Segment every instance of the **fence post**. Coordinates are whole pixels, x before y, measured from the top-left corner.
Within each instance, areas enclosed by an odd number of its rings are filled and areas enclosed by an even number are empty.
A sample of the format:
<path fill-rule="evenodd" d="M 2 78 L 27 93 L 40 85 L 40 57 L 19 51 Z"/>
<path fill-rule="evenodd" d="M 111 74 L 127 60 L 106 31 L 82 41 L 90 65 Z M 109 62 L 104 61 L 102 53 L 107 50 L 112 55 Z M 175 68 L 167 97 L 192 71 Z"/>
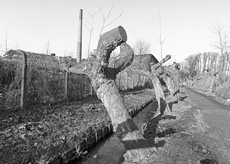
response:
<path fill-rule="evenodd" d="M 68 71 L 66 71 L 64 72 L 65 76 L 65 81 L 64 86 L 65 84 L 64 89 L 65 89 L 64 92 L 65 99 L 68 101 L 68 85 L 69 75 Z"/>
<path fill-rule="evenodd" d="M 125 79 L 125 88 L 127 92 L 128 89 L 128 73 L 126 72 L 124 72 L 126 76 Z"/>
<path fill-rule="evenodd" d="M 21 90 L 20 105 L 21 109 L 24 109 L 25 107 L 25 103 L 26 91 L 27 75 L 27 56 L 25 52 L 22 52 L 23 56 L 24 61 L 23 59 L 22 75 Z"/>

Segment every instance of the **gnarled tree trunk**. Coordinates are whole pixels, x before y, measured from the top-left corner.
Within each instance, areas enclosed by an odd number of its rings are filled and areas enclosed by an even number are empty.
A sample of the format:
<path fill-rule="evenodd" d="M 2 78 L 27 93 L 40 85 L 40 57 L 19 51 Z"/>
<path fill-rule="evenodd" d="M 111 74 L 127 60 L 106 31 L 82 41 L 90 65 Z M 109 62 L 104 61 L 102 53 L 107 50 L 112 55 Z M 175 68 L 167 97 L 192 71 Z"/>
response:
<path fill-rule="evenodd" d="M 164 67 L 163 69 L 162 64 L 169 60 L 172 57 L 169 55 L 167 55 L 163 60 L 157 63 L 156 62 L 152 63 L 148 63 L 149 67 L 145 67 L 148 69 L 142 70 L 138 70 L 130 69 L 131 72 L 136 74 L 140 74 L 145 76 L 152 80 L 152 83 L 154 87 L 156 98 L 158 102 L 158 108 L 155 115 L 156 116 L 160 115 L 165 114 L 168 112 L 169 112 L 169 107 L 167 103 L 166 104 L 166 99 L 163 91 L 161 85 L 159 78 L 159 76 L 165 72 Z M 149 69 L 151 70 L 148 70 Z"/>
<path fill-rule="evenodd" d="M 114 80 L 116 76 L 119 72 L 127 67 L 131 64 L 134 55 L 131 47 L 126 43 L 127 38 L 126 31 L 120 26 L 102 35 L 98 43 L 97 55 L 97 59 L 94 64 L 90 75 L 92 82 L 94 88 L 97 93 L 98 98 L 102 101 L 104 105 L 107 110 L 110 117 L 116 134 L 121 141 L 127 149 L 129 154 L 137 161 L 143 158 L 147 158 L 151 153 L 148 142 L 144 138 L 136 125 L 132 119 L 129 115 L 127 108 L 125 107 L 123 99 L 118 90 Z M 110 59 L 110 55 L 113 50 L 121 44 L 121 52 L 117 59 Z"/>
<path fill-rule="evenodd" d="M 174 96 L 174 101 L 179 101 L 180 96 L 179 93 L 180 93 L 179 88 L 179 76 L 180 64 L 175 62 L 171 65 L 172 66 L 166 67 L 166 71 L 169 72 L 170 76 L 169 74 L 170 78 L 169 76 L 170 79 L 168 79 L 167 82 L 167 84 L 168 82 L 170 87 L 170 80 L 171 79 L 172 80 L 171 84 L 173 81 L 173 90 L 171 87 L 170 94 L 173 98 Z"/>
<path fill-rule="evenodd" d="M 166 114 L 168 113 L 170 109 L 169 108 L 168 104 L 167 104 L 165 96 L 160 83 L 159 77 L 162 73 L 163 75 L 165 71 L 164 67 L 162 67 L 162 63 L 163 64 L 171 58 L 170 54 L 169 56 L 168 54 L 166 57 L 162 59 L 159 63 L 152 65 L 151 64 L 151 69 L 152 83 L 153 83 L 156 95 L 156 98 L 158 102 L 158 108 L 156 113 L 155 116 L 158 116 L 158 114 L 162 114 L 160 115 Z"/>

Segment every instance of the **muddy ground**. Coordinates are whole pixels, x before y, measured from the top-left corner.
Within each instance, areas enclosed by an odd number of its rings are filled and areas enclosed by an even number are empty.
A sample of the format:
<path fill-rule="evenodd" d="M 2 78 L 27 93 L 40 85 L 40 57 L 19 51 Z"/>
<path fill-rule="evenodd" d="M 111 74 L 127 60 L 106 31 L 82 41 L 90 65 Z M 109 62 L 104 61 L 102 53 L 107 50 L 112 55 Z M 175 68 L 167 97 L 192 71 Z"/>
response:
<path fill-rule="evenodd" d="M 230 162 L 230 108 L 212 100 L 206 99 L 208 98 L 187 88 L 183 90 L 187 93 L 182 96 L 184 100 L 172 105 L 172 113 L 169 114 L 162 117 L 156 117 L 152 119 L 147 123 L 147 127 L 144 133 L 144 137 L 149 140 L 150 143 L 158 149 L 149 159 L 141 161 L 140 163 L 159 164 L 229 164 Z M 127 159 L 125 153 L 123 164 L 133 164 L 132 159 Z"/>
<path fill-rule="evenodd" d="M 81 141 L 87 136 L 110 123 L 111 121 L 108 114 L 101 101 L 94 97 L 90 97 L 81 101 L 63 104 L 56 104 L 52 106 L 38 106 L 31 107 L 25 110 L 21 110 L 17 109 L 13 110 L 0 110 L 0 164 L 34 164 L 38 163 L 40 164 L 47 163 L 54 158 L 62 157 L 62 164 L 72 158 L 68 157 L 68 152 L 75 148 L 75 145 Z M 122 93 L 126 107 L 130 111 L 137 108 L 138 109 L 145 103 L 152 100 L 155 96 L 153 90 L 143 90 L 141 91 L 135 91 Z"/>

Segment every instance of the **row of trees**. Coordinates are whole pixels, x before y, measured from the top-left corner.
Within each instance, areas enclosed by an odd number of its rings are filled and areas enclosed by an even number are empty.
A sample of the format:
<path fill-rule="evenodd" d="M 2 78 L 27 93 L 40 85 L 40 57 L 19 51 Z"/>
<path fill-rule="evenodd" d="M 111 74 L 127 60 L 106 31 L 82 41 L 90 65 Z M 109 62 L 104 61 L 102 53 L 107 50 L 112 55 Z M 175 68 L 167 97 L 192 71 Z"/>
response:
<path fill-rule="evenodd" d="M 217 66 L 217 61 L 218 53 L 212 52 L 204 52 L 206 53 L 202 53 L 194 54 L 189 56 L 185 59 L 186 63 L 182 63 L 182 71 L 183 71 L 185 75 L 186 73 L 185 77 L 194 77 L 201 74 L 206 72 L 208 70 L 212 72 L 213 72 L 216 70 Z"/>
<path fill-rule="evenodd" d="M 218 24 L 211 29 L 215 35 L 216 37 L 216 41 L 214 45 L 213 45 L 217 50 L 217 52 L 207 52 L 195 54 L 189 56 L 185 59 L 186 63 L 181 65 L 183 65 L 181 74 L 182 78 L 199 76 L 200 75 L 206 72 L 210 75 L 213 76 L 213 75 L 217 75 L 218 80 L 221 84 L 227 80 L 230 75 L 230 41 L 228 38 L 227 32 L 224 27 Z"/>

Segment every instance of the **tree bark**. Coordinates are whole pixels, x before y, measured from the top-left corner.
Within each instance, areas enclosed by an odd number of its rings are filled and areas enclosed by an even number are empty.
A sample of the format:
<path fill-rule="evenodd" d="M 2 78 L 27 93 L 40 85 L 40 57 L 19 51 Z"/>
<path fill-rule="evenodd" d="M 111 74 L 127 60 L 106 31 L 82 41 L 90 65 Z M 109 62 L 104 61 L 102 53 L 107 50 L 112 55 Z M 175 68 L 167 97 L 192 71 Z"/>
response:
<path fill-rule="evenodd" d="M 210 93 L 212 93 L 213 88 L 215 80 L 215 79 L 214 75 L 212 78 L 211 76 L 211 82 L 209 90 Z"/>
<path fill-rule="evenodd" d="M 179 63 L 174 62 L 173 65 L 171 65 L 168 69 L 167 67 L 167 71 L 171 73 L 173 77 L 172 77 L 174 84 L 174 90 L 173 95 L 175 99 L 175 101 L 179 101 L 180 96 L 179 92 L 180 94 L 179 87 L 179 71 L 181 67 Z"/>
<path fill-rule="evenodd" d="M 179 80 L 179 75 L 180 65 L 178 62 L 175 66 L 175 78 L 174 76 L 175 80 L 175 88 L 176 86 L 175 93 L 176 91 L 175 95 L 177 99 L 178 102 L 180 98 Z"/>
<path fill-rule="evenodd" d="M 215 83 L 215 81 L 217 77 L 218 72 L 216 72 L 213 74 L 210 73 L 211 78 L 211 82 L 210 86 L 209 91 L 211 94 L 213 92 L 213 88 Z"/>
<path fill-rule="evenodd" d="M 175 90 L 174 86 L 175 84 L 173 82 L 172 77 L 166 77 L 165 80 L 165 82 L 170 92 L 170 96 L 169 97 L 171 98 L 175 96 L 173 95 L 175 92 L 174 88 Z"/>
<path fill-rule="evenodd" d="M 160 83 L 159 78 L 160 74 L 163 74 L 165 71 L 164 67 L 162 67 L 162 63 L 163 64 L 171 58 L 170 54 L 169 56 L 168 54 L 166 57 L 162 59 L 159 63 L 152 65 L 151 68 L 152 83 L 153 83 L 156 95 L 156 98 L 158 102 L 158 108 L 155 115 L 156 116 L 160 115 L 158 114 L 164 115 L 162 114 L 167 114 L 169 111 L 170 110 L 168 104 L 167 104 L 165 96 Z"/>
<path fill-rule="evenodd" d="M 104 105 L 107 110 L 112 122 L 114 131 L 118 137 L 124 145 L 128 151 L 128 155 L 129 153 L 136 162 L 143 158 L 148 158 L 151 154 L 150 147 L 148 143 L 144 138 L 141 133 L 132 119 L 129 115 L 127 108 L 125 107 L 123 99 L 120 94 L 115 84 L 114 80 L 117 74 L 131 64 L 134 55 L 132 50 L 130 46 L 126 43 L 127 37 L 125 30 L 120 26 L 102 35 L 98 43 L 98 48 L 97 59 L 94 64 L 91 73 L 92 83 L 94 88 L 97 93 L 98 98 L 102 101 Z M 118 62 L 113 62 L 109 60 L 111 52 L 119 45 L 121 45 L 121 53 L 118 58 L 122 60 L 115 60 Z M 113 65 L 113 67 L 110 66 Z"/>
<path fill-rule="evenodd" d="M 125 73 L 125 89 L 127 92 L 128 88 L 128 75 L 125 71 L 124 75 Z"/>
<path fill-rule="evenodd" d="M 100 86 L 97 91 L 97 94 L 99 98 L 100 98 L 108 112 L 112 122 L 114 131 L 118 137 L 124 145 L 128 151 L 128 153 L 130 156 L 138 161 L 139 159 L 146 158 L 151 155 L 151 150 L 149 149 L 150 147 L 148 143 L 144 138 L 136 125 L 130 116 L 124 104 L 123 98 L 121 96 L 113 80 L 104 80 L 104 83 L 100 85 Z"/>
<path fill-rule="evenodd" d="M 167 114 L 169 110 L 168 105 L 166 102 L 165 96 L 161 86 L 159 78 L 158 79 L 157 75 L 152 75 L 152 78 L 151 78 L 154 88 L 156 97 L 158 104 L 158 108 L 154 116 L 154 117 L 160 115 Z"/>

